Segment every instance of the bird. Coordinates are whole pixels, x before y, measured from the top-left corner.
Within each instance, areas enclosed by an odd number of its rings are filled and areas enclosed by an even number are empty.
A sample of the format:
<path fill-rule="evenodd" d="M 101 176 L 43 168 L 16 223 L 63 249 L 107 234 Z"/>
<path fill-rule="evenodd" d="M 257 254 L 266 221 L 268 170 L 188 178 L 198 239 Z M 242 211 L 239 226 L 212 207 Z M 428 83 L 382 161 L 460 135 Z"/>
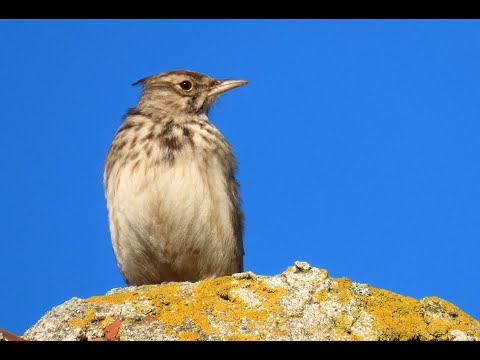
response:
<path fill-rule="evenodd" d="M 231 145 L 209 119 L 209 110 L 219 96 L 227 91 L 247 84 L 248 80 L 236 79 L 218 79 L 190 70 L 170 70 L 141 79 L 132 84 L 143 88 L 135 108 L 129 108 L 111 143 L 104 162 L 103 179 L 111 241 L 117 263 L 124 280 L 130 286 L 186 281 L 192 282 L 243 272 L 244 245 L 243 241 L 245 216 L 242 210 L 239 192 L 239 183 L 236 178 L 238 162 Z"/>

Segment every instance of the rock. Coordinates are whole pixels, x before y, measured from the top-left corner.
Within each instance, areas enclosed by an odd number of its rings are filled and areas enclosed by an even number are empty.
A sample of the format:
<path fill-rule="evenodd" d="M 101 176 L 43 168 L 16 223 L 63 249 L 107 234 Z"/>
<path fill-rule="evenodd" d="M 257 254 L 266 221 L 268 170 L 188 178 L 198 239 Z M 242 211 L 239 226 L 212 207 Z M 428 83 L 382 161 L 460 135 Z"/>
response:
<path fill-rule="evenodd" d="M 466 332 L 459 330 L 454 330 L 449 333 L 448 340 L 453 341 L 475 341 L 475 337 L 466 333 Z"/>
<path fill-rule="evenodd" d="M 106 294 L 85 299 L 74 298 L 52 309 L 24 334 L 24 338 L 30 340 L 476 340 L 480 340 L 480 323 L 450 303 L 437 297 L 429 297 L 419 300 L 367 285 L 353 282 L 346 278 L 331 278 L 325 270 L 313 267 L 304 262 L 297 262 L 283 273 L 275 276 L 261 276 L 248 272 L 194 283 L 184 282 L 113 289 Z"/>
<path fill-rule="evenodd" d="M 0 341 L 24 341 L 24 339 L 12 333 L 2 329 L 0 329 Z"/>

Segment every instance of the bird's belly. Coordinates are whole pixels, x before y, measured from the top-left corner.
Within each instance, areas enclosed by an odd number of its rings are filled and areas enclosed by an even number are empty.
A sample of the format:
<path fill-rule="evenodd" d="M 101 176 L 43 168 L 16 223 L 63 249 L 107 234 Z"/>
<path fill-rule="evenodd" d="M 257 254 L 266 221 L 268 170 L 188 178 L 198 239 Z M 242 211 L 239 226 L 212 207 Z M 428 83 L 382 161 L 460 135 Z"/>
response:
<path fill-rule="evenodd" d="M 163 165 L 154 169 L 142 169 L 130 174 L 120 174 L 116 194 L 109 209 L 109 214 L 117 218 L 116 224 L 123 224 L 115 239 L 117 260 L 121 270 L 129 284 L 152 283 L 159 283 L 163 281 L 194 281 L 204 278 L 224 275 L 236 272 L 236 255 L 239 251 L 232 222 L 233 205 L 228 192 L 228 179 L 218 170 L 190 162 L 178 162 L 173 166 Z"/>

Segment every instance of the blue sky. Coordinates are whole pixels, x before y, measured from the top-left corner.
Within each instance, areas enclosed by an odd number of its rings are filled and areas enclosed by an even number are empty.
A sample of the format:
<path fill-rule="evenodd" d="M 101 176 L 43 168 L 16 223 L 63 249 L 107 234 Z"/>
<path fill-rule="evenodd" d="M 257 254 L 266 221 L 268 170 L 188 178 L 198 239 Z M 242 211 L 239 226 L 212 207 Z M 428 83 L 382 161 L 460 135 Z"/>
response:
<path fill-rule="evenodd" d="M 259 274 L 272 275 L 282 272 L 296 260 L 307 261 L 337 277 L 343 277 L 417 298 L 434 295 L 446 299 L 480 321 L 480 63 L 480 20 L 0 20 L 0 96 L 2 107 L 0 150 L 3 155 L 0 188 L 2 294 L 0 298 L 0 327 L 20 335 L 47 311 L 73 297 L 87 298 L 124 285 L 111 248 L 102 181 L 103 163 L 107 149 L 126 109 L 135 105 L 141 89 L 129 86 L 140 78 L 171 69 L 191 69 L 219 78 L 245 78 L 250 84 L 221 96 L 209 117 L 231 143 L 239 160 L 238 176 L 246 219 L 245 268 Z"/>

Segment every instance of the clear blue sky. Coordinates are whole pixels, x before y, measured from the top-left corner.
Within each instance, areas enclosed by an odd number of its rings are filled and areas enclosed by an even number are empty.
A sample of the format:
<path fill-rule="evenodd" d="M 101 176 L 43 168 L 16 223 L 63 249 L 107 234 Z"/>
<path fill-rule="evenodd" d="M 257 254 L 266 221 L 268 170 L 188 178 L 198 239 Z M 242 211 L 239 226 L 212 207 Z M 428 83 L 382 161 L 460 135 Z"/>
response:
<path fill-rule="evenodd" d="M 0 92 L 1 112 L 0 150 L 3 155 L 0 181 L 1 209 L 0 264 L 1 268 L 0 327 L 20 335 L 49 309 L 73 297 L 87 298 L 124 285 L 111 247 L 102 180 L 103 163 L 107 149 L 126 109 L 135 105 L 141 89 L 129 86 L 140 78 L 171 69 L 190 69 L 221 78 L 245 78 L 250 84 L 223 95 L 211 111 L 210 118 L 232 144 L 240 163 L 238 176 L 246 215 L 245 268 L 259 274 L 272 275 L 282 272 L 296 260 L 307 261 L 337 277 L 344 277 L 417 298 L 434 295 L 446 299 L 480 321 L 480 21 L 474 20 L 0 20 Z"/>

